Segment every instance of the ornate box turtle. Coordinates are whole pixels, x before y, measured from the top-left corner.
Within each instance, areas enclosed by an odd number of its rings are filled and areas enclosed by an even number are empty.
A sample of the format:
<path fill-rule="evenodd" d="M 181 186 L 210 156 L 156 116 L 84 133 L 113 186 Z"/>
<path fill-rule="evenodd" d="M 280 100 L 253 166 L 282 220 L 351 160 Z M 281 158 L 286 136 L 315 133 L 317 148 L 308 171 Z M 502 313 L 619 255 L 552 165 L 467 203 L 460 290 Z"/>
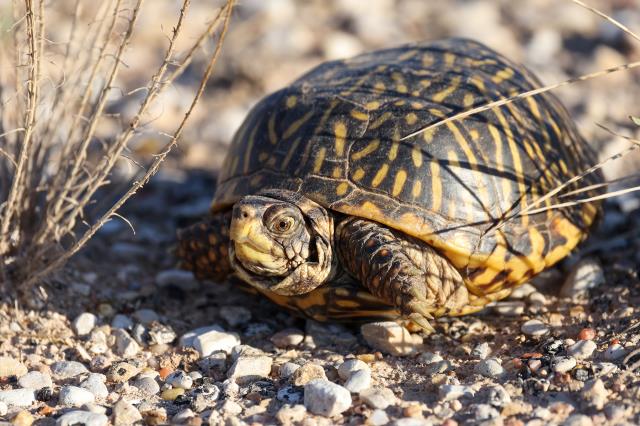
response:
<path fill-rule="evenodd" d="M 539 86 L 538 80 L 528 71 L 481 44 L 460 38 L 370 52 L 350 59 L 323 63 L 290 85 L 266 97 L 254 107 L 234 137 L 219 177 L 209 218 L 181 232 L 179 254 L 185 267 L 194 271 L 198 277 L 220 280 L 232 273 L 274 302 L 317 320 L 345 320 L 404 317 L 430 330 L 429 318 L 475 312 L 489 302 L 506 297 L 515 287 L 566 256 L 583 238 L 599 212 L 597 203 L 544 209 L 565 200 L 554 196 L 538 204 L 533 215 L 524 210 L 545 194 L 593 164 L 593 156 L 560 102 L 550 94 L 531 97 L 405 138 L 412 133 L 457 112 Z M 597 172 L 584 178 L 582 186 L 600 182 L 603 178 Z"/>

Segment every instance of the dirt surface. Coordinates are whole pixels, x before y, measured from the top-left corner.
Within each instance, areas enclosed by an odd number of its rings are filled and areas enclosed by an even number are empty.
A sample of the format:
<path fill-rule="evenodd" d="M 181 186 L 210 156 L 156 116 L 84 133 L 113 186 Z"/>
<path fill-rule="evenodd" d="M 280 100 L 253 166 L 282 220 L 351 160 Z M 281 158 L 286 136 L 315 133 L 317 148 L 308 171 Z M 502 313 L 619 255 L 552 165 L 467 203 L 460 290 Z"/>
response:
<path fill-rule="evenodd" d="M 640 203 L 633 196 L 607 201 L 601 226 L 575 255 L 508 299 L 473 316 L 438 320 L 435 335 L 412 334 L 383 323 L 361 332 L 360 325 L 319 324 L 292 316 L 263 300 L 238 290 L 234 283 L 201 283 L 175 269 L 175 232 L 204 214 L 215 189 L 215 169 L 222 163 L 226 143 L 252 104 L 320 61 L 414 40 L 461 36 L 478 39 L 533 69 L 547 83 L 636 59 L 640 46 L 597 17 L 569 2 L 473 2 L 371 1 L 295 2 L 246 0 L 239 5 L 219 69 L 179 150 L 171 157 L 159 175 L 120 212 L 131 224 L 112 219 L 68 266 L 43 286 L 43 298 L 20 307 L 6 301 L 0 305 L 0 364 L 0 419 L 20 424 L 67 424 L 64 415 L 93 412 L 86 424 L 169 424 L 413 424 L 565 425 L 640 424 L 640 353 L 640 293 L 638 270 L 640 239 Z M 626 116 L 638 115 L 639 74 L 625 72 L 594 81 L 573 85 L 559 93 L 584 134 L 603 157 L 630 144 L 597 128 L 599 122 L 631 136 L 640 134 Z M 323 375 L 332 383 L 360 390 L 337 394 L 325 405 L 340 412 L 327 416 L 313 413 L 308 381 Z M 636 1 L 595 2 L 634 30 L 640 30 L 640 11 Z M 190 330 L 216 325 L 214 352 L 181 338 Z M 160 118 L 131 151 L 143 163 L 159 143 L 152 130 L 163 130 Z M 160 1 L 146 12 L 144 25 L 159 25 L 170 19 L 174 5 Z M 604 169 L 610 180 L 633 172 L 639 163 L 630 156 Z M 182 102 L 181 93 L 197 84 L 187 78 L 164 99 L 167 114 Z M 131 62 L 122 84 L 136 80 L 141 65 Z M 398 341 L 373 341 L 370 336 L 385 332 L 400 333 Z M 364 362 L 345 374 L 344 361 L 354 358 Z M 23 377 L 27 370 L 42 372 L 30 382 Z M 76 385 L 90 392 L 73 395 Z M 126 110 L 128 100 L 117 106 Z"/>

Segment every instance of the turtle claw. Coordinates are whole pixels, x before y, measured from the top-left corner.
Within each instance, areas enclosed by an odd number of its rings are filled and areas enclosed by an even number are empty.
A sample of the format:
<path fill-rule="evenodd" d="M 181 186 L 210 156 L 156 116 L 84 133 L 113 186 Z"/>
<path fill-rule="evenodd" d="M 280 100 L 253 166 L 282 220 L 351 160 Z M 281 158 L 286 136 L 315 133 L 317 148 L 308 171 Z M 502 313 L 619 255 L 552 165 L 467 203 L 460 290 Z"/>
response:
<path fill-rule="evenodd" d="M 413 322 L 426 331 L 434 334 L 435 330 L 431 324 L 430 325 L 429 319 L 433 319 L 433 315 L 431 314 L 432 306 L 425 301 L 414 300 L 406 304 L 405 308 L 408 313 L 407 318 Z"/>
<path fill-rule="evenodd" d="M 434 328 L 427 319 L 422 315 L 418 313 L 412 313 L 407 317 L 409 320 L 417 325 L 425 331 L 429 333 L 435 333 L 435 329 Z"/>

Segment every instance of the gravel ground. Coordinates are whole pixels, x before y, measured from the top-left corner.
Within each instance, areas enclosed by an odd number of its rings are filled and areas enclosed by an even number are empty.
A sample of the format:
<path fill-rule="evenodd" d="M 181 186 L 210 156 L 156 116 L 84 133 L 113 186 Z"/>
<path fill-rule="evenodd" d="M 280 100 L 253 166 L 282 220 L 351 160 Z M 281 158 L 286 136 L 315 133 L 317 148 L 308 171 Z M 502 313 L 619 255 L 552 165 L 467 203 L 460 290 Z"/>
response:
<path fill-rule="evenodd" d="M 472 316 L 438 320 L 433 336 L 412 332 L 395 323 L 351 324 L 322 324 L 294 317 L 267 302 L 235 289 L 233 283 L 201 283 L 177 268 L 173 251 L 176 228 L 190 224 L 206 211 L 215 187 L 215 168 L 221 163 L 226 142 L 254 101 L 320 61 L 406 41 L 457 35 L 476 38 L 534 69 L 548 83 L 634 59 L 640 49 L 598 18 L 567 2 L 531 1 L 473 2 L 369 1 L 310 2 L 245 0 L 240 5 L 218 72 L 180 151 L 170 159 L 160 174 L 121 212 L 135 228 L 135 235 L 124 221 L 110 221 L 68 267 L 46 284 L 46 297 L 19 308 L 11 303 L 0 304 L 0 419 L 20 425 L 41 424 L 235 424 L 503 425 L 563 425 L 640 424 L 640 288 L 637 265 L 640 260 L 640 202 L 630 197 L 607 202 L 602 224 L 580 251 L 540 278 L 517 289 L 511 297 Z M 604 123 L 619 131 L 639 135 L 626 116 L 640 114 L 637 104 L 639 74 L 629 71 L 558 92 L 584 133 L 603 157 L 628 145 L 598 129 L 595 123 Z M 634 29 L 640 30 L 640 15 L 636 1 L 594 2 Z M 609 179 L 637 170 L 638 162 L 631 156 L 605 170 Z M 160 1 L 145 22 L 162 22 L 176 5 Z M 179 88 L 163 98 L 168 112 L 182 101 Z M 133 151 L 144 161 L 147 147 L 140 141 Z M 134 60 L 122 79 L 135 79 L 136 65 Z"/>

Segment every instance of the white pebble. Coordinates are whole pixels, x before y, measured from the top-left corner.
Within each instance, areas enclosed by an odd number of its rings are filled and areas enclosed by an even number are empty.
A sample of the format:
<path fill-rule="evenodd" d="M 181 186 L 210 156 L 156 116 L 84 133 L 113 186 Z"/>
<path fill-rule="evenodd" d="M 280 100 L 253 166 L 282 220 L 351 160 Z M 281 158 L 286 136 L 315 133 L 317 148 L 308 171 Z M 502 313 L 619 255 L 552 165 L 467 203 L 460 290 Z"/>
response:
<path fill-rule="evenodd" d="M 491 348 L 487 342 L 483 342 L 475 347 L 472 351 L 471 354 L 475 357 L 479 359 L 485 359 L 489 356 L 491 352 Z"/>
<path fill-rule="evenodd" d="M 439 391 L 440 397 L 443 401 L 447 401 L 459 399 L 460 397 L 467 396 L 475 396 L 475 391 L 471 387 L 463 385 L 446 384 L 441 386 Z"/>
<path fill-rule="evenodd" d="M 345 382 L 344 387 L 348 390 L 353 393 L 357 393 L 366 389 L 371 386 L 371 374 L 370 370 L 366 369 L 361 369 L 353 372 Z"/>
<path fill-rule="evenodd" d="M 532 293 L 537 291 L 533 285 L 529 283 L 526 283 L 514 288 L 509 297 L 511 299 L 524 299 Z"/>
<path fill-rule="evenodd" d="M 66 386 L 61 388 L 59 394 L 59 403 L 63 405 L 80 407 L 84 404 L 94 402 L 95 398 L 94 394 L 88 390 L 80 387 L 74 386 Z"/>
<path fill-rule="evenodd" d="M 570 297 L 575 299 L 585 294 L 590 289 L 600 286 L 605 283 L 604 273 L 600 264 L 597 260 L 589 258 L 580 261 L 573 269 L 563 284 L 559 294 L 564 297 Z"/>
<path fill-rule="evenodd" d="M 580 360 L 587 359 L 592 356 L 593 352 L 597 349 L 597 345 L 594 341 L 590 340 L 580 340 L 567 348 L 567 353 L 575 358 Z"/>
<path fill-rule="evenodd" d="M 138 354 L 141 348 L 139 344 L 129 334 L 126 330 L 122 329 L 114 329 L 113 333 L 116 339 L 116 353 L 121 356 L 127 358 L 131 358 Z"/>
<path fill-rule="evenodd" d="M 182 370 L 176 370 L 170 374 L 165 378 L 165 382 L 169 384 L 174 388 L 189 389 L 193 386 L 193 378 L 188 375 Z"/>
<path fill-rule="evenodd" d="M 113 317 L 111 324 L 112 329 L 120 329 L 131 330 L 133 327 L 133 321 L 126 315 L 122 314 L 118 314 Z"/>
<path fill-rule="evenodd" d="M 79 336 L 83 336 L 89 334 L 93 330 L 97 323 L 97 317 L 93 314 L 88 312 L 84 312 L 74 319 L 72 326 L 75 332 Z"/>
<path fill-rule="evenodd" d="M 155 395 L 160 391 L 160 387 L 154 378 L 150 377 L 142 377 L 134 381 L 133 385 L 139 389 L 143 392 L 150 395 Z"/>
<path fill-rule="evenodd" d="M 246 384 L 261 378 L 268 377 L 271 371 L 272 362 L 272 358 L 268 356 L 240 356 L 232 365 L 228 373 L 228 377 L 236 379 L 236 382 L 241 385 Z"/>
<path fill-rule="evenodd" d="M 390 389 L 383 387 L 371 387 L 360 392 L 359 396 L 362 401 L 373 409 L 377 409 L 384 410 L 390 405 L 394 404 L 396 400 L 396 397 Z"/>
<path fill-rule="evenodd" d="M 105 384 L 106 380 L 106 376 L 102 374 L 98 373 L 91 373 L 79 386 L 89 391 L 97 398 L 105 398 L 108 396 L 109 392 Z"/>
<path fill-rule="evenodd" d="M 251 319 L 251 311 L 243 306 L 223 306 L 220 310 L 219 315 L 232 327 L 248 323 Z"/>
<path fill-rule="evenodd" d="M 543 336 L 549 332 L 549 328 L 540 320 L 533 319 L 525 322 L 521 327 L 521 331 L 525 334 L 534 337 L 539 337 Z"/>
<path fill-rule="evenodd" d="M 20 377 L 27 373 L 27 369 L 22 363 L 15 359 L 10 357 L 4 356 L 0 356 L 0 377 L 8 377 L 13 376 Z"/>
<path fill-rule="evenodd" d="M 106 426 L 108 422 L 108 417 L 104 414 L 94 413 L 86 411 L 75 410 L 68 412 L 57 419 L 56 426 L 73 426 L 77 425 L 92 426 Z"/>
<path fill-rule="evenodd" d="M 367 424 L 371 424 L 373 426 L 381 426 L 385 425 L 389 423 L 389 418 L 385 411 L 381 409 L 375 409 L 371 414 L 368 419 L 368 420 Z"/>
<path fill-rule="evenodd" d="M 158 273 L 155 278 L 156 284 L 160 287 L 165 287 L 172 285 L 181 289 L 184 291 L 192 291 L 199 288 L 199 284 L 192 272 L 179 269 L 171 269 L 169 270 L 165 270 Z"/>
<path fill-rule="evenodd" d="M 560 356 L 552 359 L 551 363 L 554 371 L 558 373 L 566 373 L 576 367 L 577 363 L 575 357 L 570 357 Z"/>
<path fill-rule="evenodd" d="M 304 406 L 312 413 L 328 417 L 332 417 L 345 411 L 351 406 L 352 401 L 350 393 L 348 390 L 341 386 L 324 379 L 315 379 L 304 385 Z"/>
<path fill-rule="evenodd" d="M 300 368 L 300 365 L 294 363 L 288 362 L 286 362 L 286 363 L 280 366 L 279 371 L 280 377 L 284 379 L 287 379 L 292 376 L 295 371 L 299 368 Z"/>
<path fill-rule="evenodd" d="M 153 310 L 149 309 L 141 309 L 133 312 L 133 317 L 138 321 L 143 324 L 149 324 L 155 321 L 159 321 L 159 317 L 157 313 Z"/>
<path fill-rule="evenodd" d="M 510 316 L 518 316 L 523 314 L 526 306 L 525 302 L 519 301 L 500 301 L 502 302 L 497 302 L 491 307 L 495 312 L 501 315 Z"/>
<path fill-rule="evenodd" d="M 184 347 L 193 347 L 199 352 L 201 357 L 206 357 L 217 351 L 223 351 L 229 355 L 233 348 L 241 343 L 237 334 L 224 332 L 222 328 L 216 325 L 206 327 L 202 327 L 191 331 L 182 336 L 179 344 Z"/>
<path fill-rule="evenodd" d="M 70 378 L 75 377 L 81 374 L 88 373 L 87 369 L 82 363 L 75 361 L 58 361 L 51 366 L 51 370 L 55 378 L 60 380 L 64 380 Z"/>
<path fill-rule="evenodd" d="M 279 348 L 283 348 L 300 345 L 304 339 L 304 334 L 301 330 L 293 328 L 289 328 L 278 332 L 273 335 L 270 339 L 273 344 Z"/>
<path fill-rule="evenodd" d="M 411 355 L 418 351 L 422 345 L 423 339 L 418 335 L 412 335 L 407 329 L 395 322 L 386 321 L 384 322 L 377 322 L 365 324 L 361 326 L 361 334 L 369 345 L 373 348 L 395 356 L 404 356 Z"/>
<path fill-rule="evenodd" d="M 33 389 L 12 389 L 0 391 L 0 402 L 2 402 L 9 406 L 18 407 L 28 407 L 32 405 L 35 401 L 35 393 Z"/>
<path fill-rule="evenodd" d="M 6 415 L 8 411 L 8 407 L 6 403 L 2 401 L 0 401 L 0 416 L 4 416 Z"/>
<path fill-rule="evenodd" d="M 609 361 L 614 361 L 623 358 L 627 353 L 626 349 L 620 344 L 616 343 L 611 345 L 606 349 L 604 354 L 604 358 Z"/>
<path fill-rule="evenodd" d="M 366 370 L 370 371 L 370 368 L 365 362 L 358 359 L 348 359 L 341 364 L 338 368 L 338 374 L 342 380 L 347 380 L 356 370 Z"/>
<path fill-rule="evenodd" d="M 24 375 L 19 378 L 18 381 L 19 386 L 23 388 L 38 389 L 45 387 L 51 387 L 53 386 L 51 377 L 47 374 L 37 371 L 31 371 Z"/>
<path fill-rule="evenodd" d="M 475 370 L 480 374 L 486 377 L 492 378 L 496 378 L 500 376 L 504 373 L 504 369 L 497 359 L 492 358 L 481 360 L 476 366 Z"/>

